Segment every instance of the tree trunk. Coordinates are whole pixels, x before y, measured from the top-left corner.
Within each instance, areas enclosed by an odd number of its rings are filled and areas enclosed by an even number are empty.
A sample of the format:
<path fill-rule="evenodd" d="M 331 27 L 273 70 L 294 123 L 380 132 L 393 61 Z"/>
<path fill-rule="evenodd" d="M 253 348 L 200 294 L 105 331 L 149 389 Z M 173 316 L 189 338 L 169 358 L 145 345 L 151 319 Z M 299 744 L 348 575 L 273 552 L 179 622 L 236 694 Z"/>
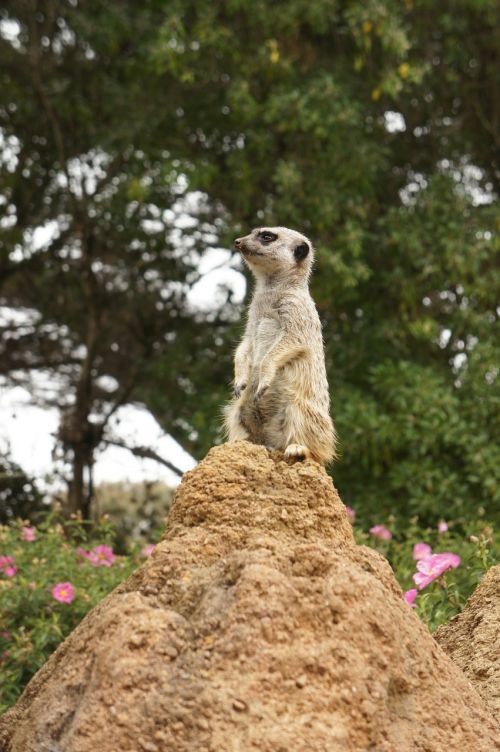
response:
<path fill-rule="evenodd" d="M 84 482 L 85 458 L 85 451 L 83 446 L 78 444 L 73 447 L 72 468 L 72 476 L 68 488 L 67 515 L 79 513 L 80 511 L 85 518 L 84 507 L 84 500 L 85 486 Z"/>
<path fill-rule="evenodd" d="M 92 483 L 85 487 L 85 468 L 89 468 L 90 476 L 95 447 L 99 440 L 97 434 L 89 420 L 93 399 L 92 391 L 93 383 L 92 371 L 96 354 L 99 331 L 99 316 L 96 299 L 96 285 L 92 269 L 92 255 L 90 239 L 84 222 L 80 229 L 82 254 L 81 263 L 81 276 L 82 290 L 87 306 L 86 333 L 85 341 L 86 351 L 75 387 L 75 404 L 67 416 L 66 431 L 61 431 L 63 444 L 72 450 L 72 478 L 69 483 L 68 496 L 68 513 L 80 512 L 85 519 L 89 519 L 92 490 Z"/>
<path fill-rule="evenodd" d="M 94 494 L 93 477 L 94 454 L 93 451 L 94 447 L 92 447 L 87 458 L 86 464 L 87 470 L 87 483 L 82 500 L 82 504 L 81 508 L 84 519 L 91 519 L 91 506 Z"/>

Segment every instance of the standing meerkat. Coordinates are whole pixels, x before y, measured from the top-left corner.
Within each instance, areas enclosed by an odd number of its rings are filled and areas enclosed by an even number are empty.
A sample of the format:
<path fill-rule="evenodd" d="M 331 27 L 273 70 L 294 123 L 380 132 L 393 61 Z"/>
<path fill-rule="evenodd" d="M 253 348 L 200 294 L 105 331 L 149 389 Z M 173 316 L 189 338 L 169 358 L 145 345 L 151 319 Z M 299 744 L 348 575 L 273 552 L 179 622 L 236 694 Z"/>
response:
<path fill-rule="evenodd" d="M 320 320 L 308 286 L 313 260 L 313 249 L 309 240 L 302 234 L 284 227 L 256 228 L 249 235 L 235 239 L 234 244 L 255 277 L 256 283 L 244 336 L 235 353 L 234 397 L 225 410 L 225 425 L 229 441 L 246 440 L 283 451 L 287 459 L 300 460 L 310 457 L 323 464 L 330 462 L 335 456 L 336 435 L 329 412 L 330 403 Z"/>

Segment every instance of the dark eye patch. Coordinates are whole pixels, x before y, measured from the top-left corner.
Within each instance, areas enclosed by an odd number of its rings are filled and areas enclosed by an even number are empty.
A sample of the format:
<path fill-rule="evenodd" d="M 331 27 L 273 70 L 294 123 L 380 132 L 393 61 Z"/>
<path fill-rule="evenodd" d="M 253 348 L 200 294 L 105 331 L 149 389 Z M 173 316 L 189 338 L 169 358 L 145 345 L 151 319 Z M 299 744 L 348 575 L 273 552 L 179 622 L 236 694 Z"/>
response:
<path fill-rule="evenodd" d="M 258 237 L 262 244 L 268 244 L 276 240 L 279 236 L 274 233 L 266 230 L 258 232 Z"/>

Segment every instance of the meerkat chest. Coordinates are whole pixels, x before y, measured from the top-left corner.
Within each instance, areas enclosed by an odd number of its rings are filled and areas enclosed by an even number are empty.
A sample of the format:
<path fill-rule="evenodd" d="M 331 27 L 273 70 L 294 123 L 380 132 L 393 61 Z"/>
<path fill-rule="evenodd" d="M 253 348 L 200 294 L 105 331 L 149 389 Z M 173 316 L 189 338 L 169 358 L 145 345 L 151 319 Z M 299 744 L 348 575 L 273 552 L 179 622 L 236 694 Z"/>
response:
<path fill-rule="evenodd" d="M 263 316 L 256 324 L 254 335 L 253 350 L 253 357 L 254 365 L 260 364 L 268 351 L 270 350 L 279 337 L 281 329 L 279 319 L 275 317 Z"/>
<path fill-rule="evenodd" d="M 281 334 L 281 322 L 272 298 L 257 295 L 252 302 L 249 313 L 249 321 L 250 335 L 252 350 L 252 364 L 254 367 L 260 365 L 267 352 L 270 350 Z"/>

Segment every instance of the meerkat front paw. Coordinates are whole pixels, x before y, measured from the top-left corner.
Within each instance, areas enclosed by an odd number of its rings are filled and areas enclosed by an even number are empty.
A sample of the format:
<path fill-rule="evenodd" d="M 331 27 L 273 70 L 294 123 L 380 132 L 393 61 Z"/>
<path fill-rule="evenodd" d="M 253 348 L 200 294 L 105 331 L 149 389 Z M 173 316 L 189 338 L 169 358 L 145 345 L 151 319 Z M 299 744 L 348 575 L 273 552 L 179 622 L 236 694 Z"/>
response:
<path fill-rule="evenodd" d="M 311 456 L 310 450 L 306 447 L 302 445 L 298 444 L 289 444 L 286 448 L 284 454 L 286 460 L 297 461 L 303 461 Z"/>
<path fill-rule="evenodd" d="M 269 384 L 262 382 L 260 383 L 259 383 L 254 394 L 254 398 L 255 402 L 257 402 L 261 400 L 268 390 L 269 386 Z"/>

